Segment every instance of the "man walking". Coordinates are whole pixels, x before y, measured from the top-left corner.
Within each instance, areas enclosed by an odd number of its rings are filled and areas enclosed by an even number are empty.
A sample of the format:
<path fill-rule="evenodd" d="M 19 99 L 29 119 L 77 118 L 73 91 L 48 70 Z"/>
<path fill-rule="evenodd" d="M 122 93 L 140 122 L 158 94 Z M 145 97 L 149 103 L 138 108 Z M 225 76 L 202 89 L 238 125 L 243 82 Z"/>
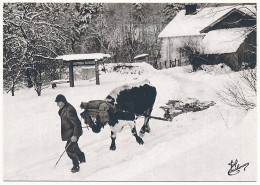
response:
<path fill-rule="evenodd" d="M 77 115 L 77 113 L 74 107 L 69 103 L 67 101 L 64 95 L 59 94 L 56 98 L 55 102 L 57 102 L 57 106 L 59 107 L 59 112 L 58 112 L 61 119 L 61 136 L 63 141 L 67 141 L 65 148 L 68 156 L 72 160 L 73 166 L 71 170 L 74 173 L 79 171 L 80 170 L 79 163 L 81 163 L 85 162 L 85 156 L 83 152 L 79 149 L 78 142 L 79 138 L 82 134 L 82 128 L 81 123 Z"/>

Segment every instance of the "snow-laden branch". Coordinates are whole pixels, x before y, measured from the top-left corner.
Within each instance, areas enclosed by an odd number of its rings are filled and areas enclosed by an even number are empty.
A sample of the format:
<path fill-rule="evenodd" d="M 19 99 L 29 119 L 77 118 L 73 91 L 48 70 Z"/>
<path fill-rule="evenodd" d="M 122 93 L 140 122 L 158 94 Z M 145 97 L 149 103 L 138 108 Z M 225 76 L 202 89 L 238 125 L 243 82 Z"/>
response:
<path fill-rule="evenodd" d="M 11 58 L 5 61 L 4 63 L 7 64 L 11 61 L 13 60 L 20 59 L 18 57 L 14 57 L 12 58 Z"/>
<path fill-rule="evenodd" d="M 39 16 L 45 13 L 48 13 L 46 12 L 42 12 L 38 13 L 36 12 L 32 12 L 27 15 L 30 16 L 30 14 L 35 14 L 33 16 L 29 18 L 30 17 L 27 17 L 31 20 L 29 21 L 34 21 L 32 20 Z"/>
<path fill-rule="evenodd" d="M 52 9 L 48 4 L 49 3 L 43 3 L 43 4 L 49 11 L 53 11 L 53 7 Z"/>
<path fill-rule="evenodd" d="M 218 96 L 220 97 L 222 101 L 231 106 L 241 108 L 246 110 L 253 109 L 256 105 L 256 103 L 254 99 L 256 99 L 257 94 L 256 77 L 256 71 L 257 70 L 253 69 L 252 70 L 248 70 L 244 71 L 239 79 L 230 77 L 231 81 L 231 82 L 225 85 L 223 90 L 220 92 L 218 92 Z"/>
<path fill-rule="evenodd" d="M 41 55 L 37 55 L 39 54 L 35 55 L 34 56 L 34 57 L 38 57 L 51 60 L 56 60 L 56 58 L 49 57 Z"/>
<path fill-rule="evenodd" d="M 62 26 L 57 24 L 53 24 L 46 22 L 40 21 L 42 22 L 33 22 L 34 25 L 45 25 L 55 28 L 59 29 L 64 30 Z"/>
<path fill-rule="evenodd" d="M 25 64 L 27 63 L 25 62 L 24 61 L 20 67 L 20 69 L 19 69 L 17 74 L 14 80 L 14 82 L 16 82 L 18 78 L 19 76 L 20 78 L 20 76 Z"/>
<path fill-rule="evenodd" d="M 4 20 L 4 22 L 9 23 L 16 27 L 21 27 L 22 25 L 22 23 L 19 25 L 15 23 L 12 21 L 8 20 Z"/>
<path fill-rule="evenodd" d="M 4 42 L 10 39 L 15 38 L 20 39 L 18 36 L 14 35 L 10 35 L 2 40 L 4 41 Z"/>
<path fill-rule="evenodd" d="M 256 17 L 256 15 L 257 17 L 256 12 L 252 11 L 251 9 L 246 6 L 243 6 L 237 9 L 239 10 L 243 8 L 247 10 L 249 11 L 247 12 L 251 13 L 251 15 L 249 14 L 248 15 L 252 16 Z M 243 9 L 242 11 L 244 12 Z"/>
<path fill-rule="evenodd" d="M 36 47 L 40 47 L 46 49 L 51 52 L 55 55 L 58 56 L 56 52 L 47 47 L 43 45 L 36 45 Z"/>

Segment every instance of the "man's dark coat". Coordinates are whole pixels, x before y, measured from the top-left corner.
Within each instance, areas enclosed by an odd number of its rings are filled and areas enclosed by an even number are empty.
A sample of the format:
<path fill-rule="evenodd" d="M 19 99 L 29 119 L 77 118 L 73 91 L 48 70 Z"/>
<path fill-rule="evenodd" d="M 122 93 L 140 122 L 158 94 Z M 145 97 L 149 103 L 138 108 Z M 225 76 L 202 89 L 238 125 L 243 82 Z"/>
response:
<path fill-rule="evenodd" d="M 67 103 L 66 103 L 64 107 L 59 110 L 59 114 L 61 118 L 61 136 L 63 141 L 65 141 L 70 140 L 72 136 L 77 136 L 78 139 L 82 134 L 82 128 L 81 123 L 77 115 L 77 113 L 75 109 L 71 104 Z"/>

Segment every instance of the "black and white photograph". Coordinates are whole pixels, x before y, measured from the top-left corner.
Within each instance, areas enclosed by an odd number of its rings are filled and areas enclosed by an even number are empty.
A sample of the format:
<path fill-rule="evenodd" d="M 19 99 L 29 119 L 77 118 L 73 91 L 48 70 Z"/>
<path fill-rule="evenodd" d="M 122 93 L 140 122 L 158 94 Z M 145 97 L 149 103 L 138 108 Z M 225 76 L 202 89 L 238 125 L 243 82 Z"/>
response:
<path fill-rule="evenodd" d="M 143 1 L 121 1 L 115 2 L 103 1 L 52 1 L 6 1 L 2 2 L 1 38 L 2 42 L 2 100 L 1 104 L 2 148 L 2 182 L 91 182 L 152 182 L 189 183 L 221 182 L 227 184 L 234 182 L 256 184 L 259 179 L 257 172 L 258 163 L 257 154 L 257 3 L 248 1 L 227 2 Z"/>

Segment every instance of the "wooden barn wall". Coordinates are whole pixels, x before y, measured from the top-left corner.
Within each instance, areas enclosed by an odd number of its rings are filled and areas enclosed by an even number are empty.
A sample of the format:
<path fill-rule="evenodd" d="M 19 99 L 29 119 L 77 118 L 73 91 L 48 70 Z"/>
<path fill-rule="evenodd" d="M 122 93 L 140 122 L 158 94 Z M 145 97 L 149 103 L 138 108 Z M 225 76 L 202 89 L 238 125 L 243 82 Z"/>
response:
<path fill-rule="evenodd" d="M 255 25 L 256 25 L 256 20 L 251 17 L 247 15 L 244 16 L 239 13 L 235 12 L 234 12 L 232 13 L 224 19 L 218 23 L 217 23 L 212 27 L 211 27 L 203 32 L 207 32 L 206 33 L 213 30 L 222 29 L 232 28 L 247 27 L 251 27 Z"/>
<path fill-rule="evenodd" d="M 228 53 L 224 54 L 221 54 L 220 57 L 221 61 L 223 61 L 223 63 L 227 64 L 232 70 L 237 71 L 240 69 L 240 65 L 238 61 L 237 54 L 235 53 Z"/>
<path fill-rule="evenodd" d="M 237 71 L 241 69 L 241 67 L 249 67 L 254 68 L 256 65 L 256 32 L 254 31 L 249 34 L 245 40 L 240 46 L 236 52 L 232 53 L 217 54 L 201 55 L 201 57 L 205 59 L 203 64 L 214 65 L 221 63 L 224 63 L 228 65 L 232 70 Z"/>
<path fill-rule="evenodd" d="M 215 54 L 201 55 L 205 60 L 203 61 L 206 61 L 202 64 L 212 65 L 216 65 L 222 63 L 224 63 L 229 66 L 232 70 L 236 71 L 239 70 L 239 67 L 237 58 L 236 53 L 227 53 L 223 54 Z"/>
<path fill-rule="evenodd" d="M 174 37 L 162 38 L 162 42 L 161 51 L 160 50 L 161 57 L 159 61 L 159 66 L 161 65 L 162 68 L 168 68 L 172 65 L 170 65 L 170 61 L 175 61 L 175 59 L 178 61 L 176 65 L 179 66 L 188 65 L 187 58 L 187 56 L 182 55 L 179 51 L 179 49 L 188 43 L 189 43 L 193 46 L 191 47 L 197 47 L 201 49 L 201 46 L 200 46 L 203 36 L 199 35 L 201 36 L 191 36 L 181 37 L 183 36 L 178 37 Z"/>
<path fill-rule="evenodd" d="M 239 65 L 243 65 L 242 64 L 251 68 L 254 68 L 256 65 L 256 33 L 257 32 L 253 31 L 248 36 L 238 49 L 236 53 L 237 53 Z"/>

